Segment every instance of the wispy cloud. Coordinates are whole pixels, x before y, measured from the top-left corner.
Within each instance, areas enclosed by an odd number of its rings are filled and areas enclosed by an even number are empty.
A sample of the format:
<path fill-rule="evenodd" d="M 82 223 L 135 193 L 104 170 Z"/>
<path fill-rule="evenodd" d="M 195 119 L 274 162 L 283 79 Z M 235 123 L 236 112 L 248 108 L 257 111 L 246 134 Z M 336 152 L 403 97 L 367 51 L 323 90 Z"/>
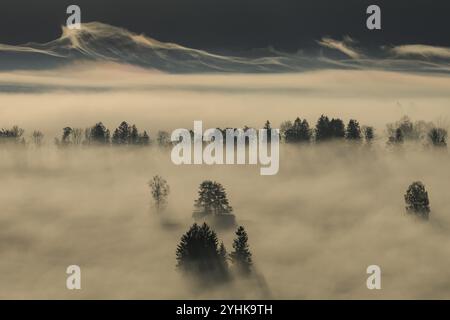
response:
<path fill-rule="evenodd" d="M 359 59 L 365 57 L 361 53 L 356 50 L 352 45 L 354 44 L 354 40 L 348 36 L 345 36 L 342 41 L 341 41 L 326 37 L 322 38 L 322 40 L 317 42 L 321 45 L 321 46 L 333 49 L 335 49 L 343 53 L 353 59 Z"/>
<path fill-rule="evenodd" d="M 416 44 L 412 45 L 405 45 L 397 46 L 391 49 L 392 53 L 402 56 L 414 56 L 431 57 L 446 58 L 450 58 L 450 48 L 444 47 L 440 47 L 425 45 Z"/>
<path fill-rule="evenodd" d="M 50 50 L 42 50 L 35 48 L 24 46 L 14 46 L 2 44 L 0 44 L 0 53 L 1 51 L 8 52 L 21 52 L 38 53 L 45 54 L 57 57 L 65 57 L 62 55 L 54 52 Z"/>

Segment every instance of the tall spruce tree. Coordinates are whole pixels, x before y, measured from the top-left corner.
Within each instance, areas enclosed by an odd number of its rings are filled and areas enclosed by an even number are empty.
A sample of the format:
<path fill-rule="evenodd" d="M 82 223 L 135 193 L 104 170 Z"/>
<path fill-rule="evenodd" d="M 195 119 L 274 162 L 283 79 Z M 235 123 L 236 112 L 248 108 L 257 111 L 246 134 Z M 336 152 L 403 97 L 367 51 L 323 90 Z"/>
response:
<path fill-rule="evenodd" d="M 315 129 L 315 138 L 316 142 L 321 142 L 329 140 L 332 137 L 329 118 L 327 116 L 321 115 L 321 116 L 318 120 Z"/>
<path fill-rule="evenodd" d="M 249 249 L 248 240 L 248 236 L 243 226 L 239 226 L 236 232 L 236 237 L 233 242 L 233 250 L 230 255 L 230 257 L 234 267 L 236 268 L 238 272 L 244 275 L 248 275 L 251 271 L 252 263 L 252 255 Z"/>
<path fill-rule="evenodd" d="M 114 130 L 112 137 L 112 143 L 118 145 L 124 145 L 128 144 L 130 135 L 130 127 L 126 121 L 124 121 L 119 125 L 120 126 Z"/>
<path fill-rule="evenodd" d="M 362 139 L 360 126 L 358 122 L 358 121 L 351 119 L 348 124 L 347 126 L 346 133 L 346 138 L 347 140 L 358 141 Z"/>
<path fill-rule="evenodd" d="M 139 145 L 141 141 L 140 138 L 141 138 L 138 130 L 136 126 L 133 124 L 130 130 L 129 141 L 128 143 L 132 145 Z"/>

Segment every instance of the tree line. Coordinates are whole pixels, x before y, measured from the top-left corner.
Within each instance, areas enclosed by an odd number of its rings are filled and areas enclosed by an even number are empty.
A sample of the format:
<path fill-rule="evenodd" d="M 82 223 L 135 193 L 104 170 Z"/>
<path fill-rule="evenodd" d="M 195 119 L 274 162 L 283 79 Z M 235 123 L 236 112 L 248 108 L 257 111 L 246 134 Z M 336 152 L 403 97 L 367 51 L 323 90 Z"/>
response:
<path fill-rule="evenodd" d="M 145 146 L 150 144 L 150 138 L 147 131 L 140 132 L 134 124 L 130 125 L 124 120 L 114 131 L 112 135 L 110 134 L 110 130 L 106 128 L 102 122 L 97 123 L 93 126 L 85 129 L 67 127 L 63 128 L 63 132 L 61 138 L 56 138 L 55 143 L 59 146 L 78 145 L 82 144 L 87 145 L 137 145 Z"/>
<path fill-rule="evenodd" d="M 325 115 L 321 115 L 312 129 L 307 120 L 298 117 L 293 121 L 283 121 L 280 126 L 280 140 L 288 144 L 318 143 L 343 140 L 355 142 L 365 142 L 370 145 L 375 138 L 375 129 L 370 126 L 361 126 L 358 120 L 350 119 L 346 125 L 343 120 L 338 118 L 330 118 Z M 153 142 L 147 131 L 139 131 L 135 124 L 131 125 L 123 120 L 118 127 L 112 132 L 100 121 L 93 126 L 85 129 L 68 127 L 63 128 L 61 136 L 55 139 L 55 144 L 59 146 L 80 145 L 121 145 L 148 146 L 154 142 L 161 147 L 171 146 L 170 134 L 165 131 L 158 131 Z M 388 138 L 386 142 L 388 146 L 400 145 L 407 141 L 428 141 L 430 145 L 438 147 L 446 147 L 448 134 L 445 128 L 437 126 L 430 122 L 420 121 L 413 122 L 406 116 L 396 122 L 388 124 L 386 130 Z M 8 141 L 25 144 L 24 130 L 16 126 L 9 129 L 0 129 L 0 142 Z M 31 138 L 34 145 L 41 145 L 45 135 L 39 131 L 33 131 Z M 269 138 L 273 129 L 270 121 L 265 121 L 263 128 L 267 130 Z M 218 128 L 224 135 L 227 129 L 238 129 L 236 128 Z M 244 125 L 243 132 L 252 128 Z"/>

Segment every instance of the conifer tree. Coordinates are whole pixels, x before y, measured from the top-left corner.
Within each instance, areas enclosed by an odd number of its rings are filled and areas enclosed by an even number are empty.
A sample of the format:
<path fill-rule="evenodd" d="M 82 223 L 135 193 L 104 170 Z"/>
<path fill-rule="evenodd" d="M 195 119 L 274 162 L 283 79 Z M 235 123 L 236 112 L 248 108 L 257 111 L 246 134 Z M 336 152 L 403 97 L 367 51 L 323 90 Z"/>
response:
<path fill-rule="evenodd" d="M 182 271 L 206 281 L 225 281 L 228 277 L 228 266 L 223 262 L 227 252 L 222 244 L 219 248 L 217 234 L 205 223 L 201 227 L 195 223 L 182 237 L 176 251 L 177 268 Z"/>
<path fill-rule="evenodd" d="M 237 271 L 247 276 L 251 272 L 252 262 L 252 255 L 249 249 L 248 240 L 248 236 L 243 226 L 239 226 L 236 232 L 236 237 L 233 242 L 233 252 L 231 252 L 230 257 L 233 264 L 237 269 Z"/>
<path fill-rule="evenodd" d="M 345 136 L 345 127 L 344 122 L 340 119 L 335 119 L 333 118 L 330 122 L 330 129 L 332 138 L 338 139 L 340 138 L 344 138 Z"/>
<path fill-rule="evenodd" d="M 368 127 L 364 127 L 363 131 L 365 140 L 367 144 L 371 144 L 375 136 L 374 132 L 374 128 L 369 126 Z"/>
<path fill-rule="evenodd" d="M 296 119 L 293 124 L 290 122 L 286 122 L 285 125 L 286 126 L 284 130 L 285 141 L 288 143 L 309 142 L 311 137 L 311 131 L 308 124 L 307 120 L 300 120 L 300 118 L 296 118 Z M 287 126 L 290 124 L 289 128 Z"/>
<path fill-rule="evenodd" d="M 108 129 L 104 126 L 102 122 L 100 122 L 96 124 L 91 128 L 87 130 L 86 131 L 87 139 L 88 143 L 101 144 L 109 144 L 110 142 L 110 133 Z"/>
<path fill-rule="evenodd" d="M 358 121 L 351 119 L 353 120 L 350 120 L 347 126 L 346 133 L 346 139 L 349 140 L 357 141 L 361 140 L 361 130 Z"/>
<path fill-rule="evenodd" d="M 315 129 L 315 138 L 316 142 L 321 142 L 329 140 L 332 137 L 331 132 L 330 125 L 330 121 L 328 117 L 323 115 L 321 115 L 321 116 L 318 120 Z"/>

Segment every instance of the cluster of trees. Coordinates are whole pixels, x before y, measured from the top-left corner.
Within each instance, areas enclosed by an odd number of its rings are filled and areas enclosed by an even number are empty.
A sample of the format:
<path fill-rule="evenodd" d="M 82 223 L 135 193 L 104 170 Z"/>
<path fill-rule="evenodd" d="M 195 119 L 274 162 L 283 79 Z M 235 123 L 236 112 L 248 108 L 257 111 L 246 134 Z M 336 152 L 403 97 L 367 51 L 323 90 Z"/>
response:
<path fill-rule="evenodd" d="M 229 255 L 222 241 L 219 245 L 219 240 L 216 233 L 208 224 L 204 223 L 200 226 L 195 222 L 186 233 L 181 238 L 176 250 L 177 268 L 183 272 L 197 279 L 202 283 L 220 283 L 228 281 L 231 279 L 230 261 L 232 270 L 237 274 L 243 276 L 247 276 L 251 274 L 252 270 L 252 255 L 249 248 L 247 231 L 242 226 L 238 227 L 236 233 L 236 237 L 233 242 L 233 250 Z"/>
<path fill-rule="evenodd" d="M 25 144 L 25 140 L 23 136 L 24 132 L 24 129 L 17 127 L 19 126 L 14 126 L 10 129 L 1 129 L 0 132 L 0 142 L 9 142 Z"/>
<path fill-rule="evenodd" d="M 351 119 L 346 126 L 340 118 L 330 118 L 325 115 L 321 115 L 312 129 L 307 120 L 298 117 L 293 121 L 284 121 L 280 126 L 280 138 L 289 144 L 344 140 L 358 142 L 365 140 L 369 145 L 375 139 L 375 129 L 370 126 L 361 126 L 357 120 Z M 92 127 L 86 129 L 67 127 L 63 128 L 62 137 L 54 139 L 58 146 L 77 145 L 128 145 L 143 146 L 150 145 L 152 141 L 147 131 L 140 132 L 135 125 L 131 125 L 124 121 L 111 134 L 101 121 Z M 396 122 L 387 124 L 387 144 L 391 146 L 400 145 L 408 141 L 424 141 L 429 145 L 437 147 L 446 147 L 448 134 L 447 130 L 430 122 L 420 121 L 413 122 L 406 116 Z M 25 143 L 24 130 L 14 125 L 13 129 L 0 129 L 0 142 L 10 141 L 16 143 Z M 163 131 L 158 131 L 155 138 L 157 145 L 161 147 L 173 146 L 169 132 Z M 39 131 L 34 131 L 31 138 L 35 145 L 41 145 L 44 137 L 43 133 Z M 269 140 L 273 129 L 270 122 L 265 121 L 263 128 L 267 130 Z M 225 139 L 227 129 L 216 128 L 222 132 Z M 245 133 L 252 128 L 245 126 L 241 132 Z M 247 144 L 249 137 L 245 137 Z M 238 140 L 238 135 L 234 138 Z"/>
<path fill-rule="evenodd" d="M 56 138 L 55 142 L 58 146 L 77 145 L 83 144 L 88 145 L 150 145 L 150 137 L 145 130 L 141 134 L 135 125 L 130 125 L 124 121 L 114 131 L 111 138 L 110 130 L 105 127 L 101 121 L 92 127 L 84 129 L 67 127 L 63 128 L 63 132 L 60 139 Z M 84 134 L 84 140 L 82 139 Z"/>
<path fill-rule="evenodd" d="M 369 144 L 374 138 L 374 131 L 373 127 L 365 127 L 361 128 L 359 123 L 357 120 L 351 119 L 346 126 L 342 120 L 338 118 L 331 118 L 322 114 L 316 123 L 315 128 L 311 129 L 307 120 L 305 119 L 302 120 L 297 117 L 294 122 L 288 121 L 283 122 L 280 128 L 280 133 L 286 143 L 308 143 L 312 141 L 318 142 L 322 142 L 340 139 L 344 139 L 352 141 L 360 141 L 364 138 Z"/>
<path fill-rule="evenodd" d="M 239 226 L 235 233 L 235 238 L 232 245 L 233 251 L 228 254 L 224 243 L 219 241 L 217 234 L 206 222 L 201 225 L 194 223 L 186 233 L 181 238 L 176 250 L 177 268 L 183 272 L 197 279 L 201 283 L 214 284 L 226 282 L 232 279 L 231 274 L 231 269 L 236 274 L 242 276 L 249 276 L 252 272 L 252 254 L 249 247 L 248 240 L 248 234 L 243 226 Z M 429 220 L 430 208 L 428 194 L 423 183 L 418 181 L 412 183 L 408 188 L 404 196 L 407 213 L 424 220 Z M 219 214 L 223 207 L 226 213 L 229 206 L 227 201 L 224 201 L 224 206 L 219 205 L 216 209 L 211 208 L 209 212 Z M 211 205 L 210 201 L 197 200 L 196 203 L 200 203 L 203 208 Z M 211 188 L 211 181 L 205 181 L 206 190 Z"/>
<path fill-rule="evenodd" d="M 236 219 L 233 213 L 233 209 L 229 203 L 228 197 L 225 189 L 221 183 L 209 180 L 205 180 L 200 185 L 198 191 L 198 197 L 194 202 L 194 207 L 193 218 L 197 221 L 206 221 L 215 227 L 220 228 L 228 228 L 236 226 Z M 156 212 L 160 213 L 167 207 L 167 199 L 170 192 L 170 187 L 166 180 L 157 174 L 148 183 Z"/>
<path fill-rule="evenodd" d="M 364 140 L 369 144 L 375 139 L 375 131 L 373 127 L 369 126 L 363 126 L 362 128 L 357 120 L 350 119 L 346 127 L 342 120 L 338 118 L 330 118 L 324 115 L 321 115 L 314 128 L 310 128 L 308 121 L 297 117 L 293 122 L 289 121 L 283 122 L 280 127 L 280 134 L 286 143 L 308 143 L 312 141 L 320 142 L 343 139 L 356 142 Z M 387 125 L 388 145 L 399 145 L 406 141 L 426 141 L 429 145 L 439 147 L 446 147 L 448 134 L 447 130 L 441 127 L 435 126 L 432 122 L 418 121 L 414 123 L 406 116 L 398 121 Z"/>
<path fill-rule="evenodd" d="M 409 117 L 405 116 L 403 118 L 396 122 L 387 125 L 388 141 L 388 145 L 400 145 L 407 141 L 424 141 L 432 146 L 439 147 L 447 147 L 447 139 L 448 133 L 446 129 L 436 126 L 430 122 L 420 121 L 412 122 Z"/>
<path fill-rule="evenodd" d="M 229 261 L 233 267 L 235 273 L 242 275 L 250 275 L 252 266 L 252 256 L 248 244 L 248 236 L 243 226 L 239 226 L 236 231 L 236 237 L 233 242 L 233 250 L 229 255 L 222 241 L 219 246 L 219 241 L 216 232 L 204 221 L 202 225 L 195 223 L 182 237 L 176 253 L 177 259 L 177 267 L 183 271 L 200 278 L 204 281 L 226 281 L 230 279 Z M 199 219 L 204 218 L 221 228 L 235 226 L 235 218 L 224 187 L 219 182 L 207 180 L 200 184 L 197 198 L 194 203 L 194 218 Z M 157 213 L 161 212 L 167 204 L 167 198 L 170 192 L 170 188 L 166 180 L 159 175 L 155 175 L 148 183 Z"/>
<path fill-rule="evenodd" d="M 140 133 L 135 125 L 130 126 L 127 122 L 123 121 L 117 129 L 113 132 L 111 143 L 117 145 L 150 145 L 150 138 L 146 131 L 143 131 L 143 133 Z"/>

